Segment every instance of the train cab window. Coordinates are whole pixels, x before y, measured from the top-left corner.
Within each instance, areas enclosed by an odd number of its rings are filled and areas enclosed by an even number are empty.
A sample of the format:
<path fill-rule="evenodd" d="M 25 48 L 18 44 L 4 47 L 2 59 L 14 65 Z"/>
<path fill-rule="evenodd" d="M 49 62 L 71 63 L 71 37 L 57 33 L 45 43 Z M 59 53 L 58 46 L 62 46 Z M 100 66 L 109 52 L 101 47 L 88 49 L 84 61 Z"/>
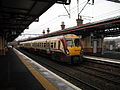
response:
<path fill-rule="evenodd" d="M 73 40 L 70 38 L 66 38 L 66 42 L 67 46 L 74 46 Z"/>
<path fill-rule="evenodd" d="M 80 40 L 78 39 L 74 39 L 74 42 L 75 46 L 80 46 Z"/>

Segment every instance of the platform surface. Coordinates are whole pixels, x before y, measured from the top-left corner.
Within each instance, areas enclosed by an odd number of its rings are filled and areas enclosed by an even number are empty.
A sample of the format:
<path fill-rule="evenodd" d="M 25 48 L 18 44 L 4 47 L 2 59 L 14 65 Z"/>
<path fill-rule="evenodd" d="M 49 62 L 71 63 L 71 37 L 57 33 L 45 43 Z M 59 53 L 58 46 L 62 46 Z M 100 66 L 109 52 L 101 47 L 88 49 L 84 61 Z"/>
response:
<path fill-rule="evenodd" d="M 38 63 L 36 62 L 32 59 L 28 57 L 16 49 L 14 47 L 14 51 L 25 65 L 31 72 L 42 85 L 43 85 L 46 90 L 81 90 L 81 88 L 76 87 L 76 86 L 62 78 L 56 74 L 52 72 Z"/>
<path fill-rule="evenodd" d="M 10 49 L 9 50 L 6 56 L 0 56 L 0 90 L 45 90 L 43 86 L 39 83 L 29 71 L 19 59 L 13 51 L 14 50 Z"/>

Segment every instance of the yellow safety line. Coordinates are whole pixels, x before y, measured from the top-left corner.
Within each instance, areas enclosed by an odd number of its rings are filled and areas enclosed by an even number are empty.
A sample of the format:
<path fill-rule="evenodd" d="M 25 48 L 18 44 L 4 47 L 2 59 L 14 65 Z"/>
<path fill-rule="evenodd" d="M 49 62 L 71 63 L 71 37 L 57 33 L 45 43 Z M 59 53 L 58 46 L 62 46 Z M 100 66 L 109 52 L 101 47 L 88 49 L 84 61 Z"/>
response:
<path fill-rule="evenodd" d="M 33 75 L 43 86 L 46 90 L 58 90 L 58 88 L 56 87 L 51 83 L 43 76 L 36 70 L 32 67 L 28 61 L 24 60 L 24 58 L 15 51 L 15 52 L 22 62 L 28 69 Z"/>

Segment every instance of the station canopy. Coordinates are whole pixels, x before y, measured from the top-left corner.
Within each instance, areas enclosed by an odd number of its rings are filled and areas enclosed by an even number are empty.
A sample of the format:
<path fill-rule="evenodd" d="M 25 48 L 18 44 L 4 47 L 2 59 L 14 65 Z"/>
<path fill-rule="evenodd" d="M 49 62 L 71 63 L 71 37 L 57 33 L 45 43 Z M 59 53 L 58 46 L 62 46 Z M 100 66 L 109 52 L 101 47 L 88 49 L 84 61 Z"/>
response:
<path fill-rule="evenodd" d="M 57 3 L 64 4 L 70 4 L 70 0 L 66 1 L 68 0 L 0 0 L 0 35 L 4 35 L 6 40 L 9 42 L 14 40 L 19 35 L 34 21 L 35 21 L 39 20 L 37 18 L 50 8 L 53 4 Z"/>
<path fill-rule="evenodd" d="M 109 1 L 116 2 L 116 3 L 120 3 L 120 0 L 107 0 Z"/>

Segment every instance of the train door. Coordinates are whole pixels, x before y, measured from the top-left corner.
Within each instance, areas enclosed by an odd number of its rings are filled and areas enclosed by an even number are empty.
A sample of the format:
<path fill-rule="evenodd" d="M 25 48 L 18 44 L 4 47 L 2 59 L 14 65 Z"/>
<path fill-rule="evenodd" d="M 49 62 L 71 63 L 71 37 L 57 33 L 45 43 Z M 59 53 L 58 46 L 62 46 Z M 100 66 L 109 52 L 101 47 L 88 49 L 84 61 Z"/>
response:
<path fill-rule="evenodd" d="M 48 55 L 49 53 L 50 55 L 50 41 L 48 40 L 46 40 L 46 47 L 47 51 L 46 49 Z"/>

